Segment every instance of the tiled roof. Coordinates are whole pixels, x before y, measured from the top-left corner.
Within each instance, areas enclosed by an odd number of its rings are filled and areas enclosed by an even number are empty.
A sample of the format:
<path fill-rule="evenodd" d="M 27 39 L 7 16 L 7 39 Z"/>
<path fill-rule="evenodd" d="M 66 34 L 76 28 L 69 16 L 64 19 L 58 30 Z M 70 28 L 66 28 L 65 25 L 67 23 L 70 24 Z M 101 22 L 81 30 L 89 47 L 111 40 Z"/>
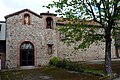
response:
<path fill-rule="evenodd" d="M 74 22 L 77 24 L 78 23 L 84 23 L 90 26 L 94 26 L 99 27 L 97 26 L 102 27 L 101 25 L 96 22 L 92 20 L 87 20 L 84 22 L 83 20 L 79 20 L 79 22 L 74 20 L 70 20 L 70 21 L 65 18 L 61 18 L 57 17 L 57 21 L 56 24 L 59 25 L 65 25 L 69 22 L 72 22 L 70 23 Z M 74 24 L 75 23 L 73 23 L 73 24 Z"/>
<path fill-rule="evenodd" d="M 50 11 L 44 13 L 40 13 L 40 15 L 48 15 L 53 16 L 57 16 L 57 14 L 51 13 L 48 12 Z"/>

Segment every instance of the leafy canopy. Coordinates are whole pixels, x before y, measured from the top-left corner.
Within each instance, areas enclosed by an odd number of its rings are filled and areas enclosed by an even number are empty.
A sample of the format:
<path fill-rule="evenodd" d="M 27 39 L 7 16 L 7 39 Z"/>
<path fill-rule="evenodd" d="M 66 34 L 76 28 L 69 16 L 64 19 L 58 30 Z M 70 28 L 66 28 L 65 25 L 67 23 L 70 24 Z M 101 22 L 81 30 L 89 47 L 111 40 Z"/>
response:
<path fill-rule="evenodd" d="M 57 1 L 53 1 L 53 4 L 49 4 L 48 6 L 45 6 L 50 9 L 55 7 L 57 8 L 56 12 L 60 15 L 62 16 L 60 17 L 65 17 L 67 21 L 66 26 L 60 28 L 59 30 L 64 34 L 65 34 L 66 39 L 64 40 L 68 43 L 74 43 L 78 42 L 81 44 L 77 44 L 76 50 L 77 49 L 81 48 L 83 49 L 87 47 L 89 47 L 89 45 L 95 42 L 98 42 L 99 40 L 103 40 L 104 35 L 103 30 L 109 29 L 111 30 L 115 25 L 116 22 L 115 21 L 120 19 L 120 8 L 119 10 L 120 1 L 118 0 L 61 0 Z M 102 30 L 101 32 L 98 31 Z M 92 24 L 87 24 L 90 23 Z M 95 22 L 92 22 L 93 21 Z M 100 34 L 101 33 L 103 34 Z"/>

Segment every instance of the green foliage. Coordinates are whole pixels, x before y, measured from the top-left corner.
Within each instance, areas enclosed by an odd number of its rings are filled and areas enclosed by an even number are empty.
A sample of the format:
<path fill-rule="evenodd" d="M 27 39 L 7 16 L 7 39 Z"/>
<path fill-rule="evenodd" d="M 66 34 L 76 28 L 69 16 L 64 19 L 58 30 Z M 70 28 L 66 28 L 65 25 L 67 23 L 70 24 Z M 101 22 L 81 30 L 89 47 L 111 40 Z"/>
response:
<path fill-rule="evenodd" d="M 58 30 L 61 31 L 65 34 L 66 39 L 65 40 L 68 44 L 73 43 L 75 43 L 75 49 L 80 49 L 78 48 L 84 49 L 89 47 L 89 45 L 95 42 L 97 42 L 104 39 L 102 38 L 105 38 L 106 45 L 105 54 L 105 59 L 106 73 L 111 75 L 112 74 L 111 63 L 110 64 L 111 60 L 111 41 L 111 35 L 112 31 L 116 31 L 111 29 L 117 28 L 119 28 L 115 26 L 118 24 L 117 21 L 119 22 L 120 18 L 120 0 L 61 0 L 57 1 L 53 1 L 53 4 L 49 4 L 49 5 L 45 7 L 50 8 L 56 7 L 57 8 L 56 12 L 60 15 L 62 16 L 60 17 L 65 17 L 66 19 L 66 27 L 62 27 L 62 28 Z M 105 29 L 103 34 L 98 34 L 100 33 L 99 30 L 101 28 Z M 94 28 L 92 27 L 96 26 L 99 28 Z M 94 21 L 94 23 L 91 22 L 91 21 Z M 92 24 L 86 23 L 89 22 Z M 87 20 L 92 20 L 90 21 Z"/>
<path fill-rule="evenodd" d="M 80 66 L 80 65 L 72 62 L 66 59 L 61 60 L 57 57 L 53 57 L 50 61 L 50 64 L 57 67 L 62 68 L 69 70 L 79 71 L 81 67 Z"/>
<path fill-rule="evenodd" d="M 66 24 L 68 26 L 66 27 L 60 27 L 58 30 L 65 35 L 65 40 L 63 41 L 69 45 L 72 43 L 76 44 L 75 45 L 75 49 L 82 49 L 89 48 L 90 44 L 94 43 L 95 41 L 96 43 L 100 40 L 103 40 L 104 38 L 103 39 L 104 35 L 103 34 L 99 34 L 98 31 L 102 28 L 98 28 L 94 27 L 95 26 L 88 28 L 90 27 L 85 27 L 89 25 L 83 24 L 78 23 L 80 24 L 74 24 L 74 25 L 70 23 Z"/>
<path fill-rule="evenodd" d="M 113 30 L 113 34 L 112 32 L 113 37 L 115 40 L 115 45 L 118 49 L 120 47 L 120 43 L 119 45 L 120 41 L 120 36 L 119 38 L 120 34 L 120 27 L 115 28 Z M 120 25 L 119 23 L 118 25 Z"/>
<path fill-rule="evenodd" d="M 55 66 L 59 64 L 57 63 L 61 60 L 57 57 L 52 57 L 54 58 L 50 59 L 50 65 L 54 65 Z"/>
<path fill-rule="evenodd" d="M 116 8 L 119 6 L 120 6 L 119 3 L 120 1 L 118 0 L 60 0 L 58 1 L 53 1 L 53 3 L 48 5 L 49 6 L 43 6 L 48 8 L 50 8 L 48 9 L 55 7 L 57 8 L 56 12 L 59 14 L 64 16 L 65 17 L 69 19 L 94 19 L 94 20 L 104 24 L 108 21 L 109 18 L 110 20 L 110 16 L 115 19 L 119 18 L 115 16 L 118 16 L 120 11 L 118 11 L 120 10 Z"/>
<path fill-rule="evenodd" d="M 50 60 L 50 64 L 57 67 L 69 70 L 74 71 L 86 73 L 92 74 L 100 76 L 105 76 L 104 72 L 100 70 L 97 70 L 86 67 L 74 62 L 72 62 L 66 59 L 60 60 L 59 58 L 55 57 Z"/>
<path fill-rule="evenodd" d="M 81 49 L 88 48 L 92 43 L 100 41 L 104 41 L 104 38 L 105 34 L 100 34 L 98 33 L 101 28 L 109 30 L 110 29 L 114 27 L 116 23 L 115 24 L 115 20 L 119 20 L 120 19 L 119 14 L 120 16 L 120 9 L 118 9 L 120 5 L 118 4 L 120 1 L 118 0 L 85 0 L 60 0 L 58 1 L 53 1 L 53 3 L 48 5 L 49 6 L 43 6 L 48 8 L 50 8 L 48 9 L 55 7 L 57 8 L 55 12 L 62 16 L 60 17 L 65 17 L 67 22 L 66 25 L 66 27 L 60 27 L 59 31 L 61 31 L 61 33 L 65 34 L 65 44 L 66 42 L 69 46 L 72 43 L 78 44 L 75 47 L 75 49 Z M 91 21 L 89 22 L 91 23 L 89 26 L 86 22 L 86 20 L 91 20 L 95 21 L 97 23 L 93 23 L 93 25 Z M 96 25 L 99 28 L 95 28 Z M 77 43 L 78 41 L 79 43 L 79 44 Z"/>

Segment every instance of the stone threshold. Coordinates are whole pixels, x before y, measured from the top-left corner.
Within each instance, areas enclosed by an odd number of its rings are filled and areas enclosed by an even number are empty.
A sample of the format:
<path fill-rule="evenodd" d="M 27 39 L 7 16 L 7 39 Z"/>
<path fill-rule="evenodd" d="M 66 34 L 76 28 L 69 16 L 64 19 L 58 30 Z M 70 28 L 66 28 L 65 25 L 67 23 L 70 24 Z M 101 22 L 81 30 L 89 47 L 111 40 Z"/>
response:
<path fill-rule="evenodd" d="M 39 67 L 33 66 L 20 66 L 19 70 L 20 69 L 32 69 L 37 68 Z"/>
<path fill-rule="evenodd" d="M 1 72 L 8 71 L 20 70 L 24 70 L 31 69 L 39 68 L 41 67 L 33 66 L 21 66 L 17 68 L 8 69 L 4 69 L 0 70 Z"/>

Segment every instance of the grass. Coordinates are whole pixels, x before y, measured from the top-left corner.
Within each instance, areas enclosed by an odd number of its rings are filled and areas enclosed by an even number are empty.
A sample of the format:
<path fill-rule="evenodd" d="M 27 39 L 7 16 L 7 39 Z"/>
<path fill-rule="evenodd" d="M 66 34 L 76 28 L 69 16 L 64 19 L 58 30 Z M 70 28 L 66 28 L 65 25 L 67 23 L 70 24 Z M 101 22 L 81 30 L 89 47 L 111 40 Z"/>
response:
<path fill-rule="evenodd" d="M 102 77 L 107 75 L 101 70 L 99 70 L 93 69 L 87 66 L 82 65 L 84 64 L 80 64 L 77 62 L 72 62 L 68 60 L 65 59 L 61 60 L 57 57 L 53 57 L 50 61 L 50 65 L 60 68 L 67 69 L 65 70 L 70 70 L 74 71 L 79 72 L 90 74 L 96 75 L 98 76 L 102 76 Z"/>
<path fill-rule="evenodd" d="M 18 70 L 8 71 L 0 72 L 1 78 L 1 80 L 107 80 L 102 77 L 91 75 L 79 73 L 72 71 L 68 71 L 64 69 L 61 69 L 53 67 L 43 67 L 45 68 L 41 68 L 26 70 Z"/>
<path fill-rule="evenodd" d="M 34 69 L 24 70 L 19 70 L 5 71 L 1 71 L 0 74 L 1 80 L 107 80 L 107 78 L 105 77 L 97 76 L 89 74 L 86 74 L 88 71 L 88 73 L 99 73 L 99 74 L 103 73 L 104 69 L 104 62 L 103 62 L 99 64 L 93 63 L 79 63 L 79 65 L 83 65 L 81 66 L 86 67 L 84 70 L 84 72 L 86 72 L 86 73 L 75 72 L 74 71 L 70 71 L 63 69 L 58 68 L 49 66 L 49 67 L 38 68 Z M 112 61 L 112 66 L 113 72 L 119 74 L 120 76 L 120 61 Z"/>
<path fill-rule="evenodd" d="M 105 68 L 104 63 L 104 61 L 103 61 L 99 63 L 87 63 L 89 62 L 85 63 L 87 62 L 81 63 L 78 64 L 85 66 L 83 67 L 87 67 L 88 70 L 89 68 L 91 73 L 92 72 L 93 72 L 97 73 L 101 75 L 102 73 L 104 75 Z M 120 76 L 120 66 L 119 68 L 120 64 L 120 60 L 116 61 L 112 61 L 111 64 L 113 65 L 111 65 L 113 73 L 113 78 L 119 76 Z M 89 72 L 89 70 L 87 71 L 85 72 Z M 109 76 L 104 76 L 107 77 Z M 92 70 L 93 70 L 94 71 L 92 71 Z M 96 72 L 96 71 L 97 71 L 98 72 Z M 116 76 L 116 74 L 117 74 L 117 75 Z"/>
<path fill-rule="evenodd" d="M 105 67 L 104 66 L 104 62 L 102 62 L 98 64 L 94 63 L 79 63 L 79 64 L 84 66 L 85 67 L 90 68 L 96 70 L 100 70 L 104 71 Z M 112 61 L 112 67 L 113 73 L 116 73 L 120 75 L 120 61 Z"/>

